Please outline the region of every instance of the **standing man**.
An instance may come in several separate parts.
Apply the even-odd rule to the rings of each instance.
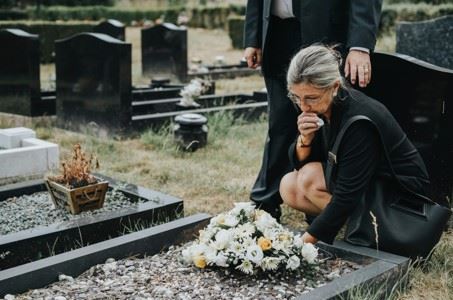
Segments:
[[[246,49],[244,55],[250,68],[261,66],[268,94],[268,131],[261,169],[252,190],[250,198],[260,207],[279,219],[281,215],[280,205],[282,201],[279,192],[279,186],[282,176],[291,171],[288,156],[288,149],[298,133],[296,125],[297,117],[299,113],[287,97],[286,70],[293,55],[301,48],[318,42],[326,44],[340,44],[340,50],[346,58],[344,66],[345,75],[354,85],[358,81],[359,87],[365,87],[371,80],[370,52],[374,49],[382,4],[382,0],[247,0],[244,41]]]

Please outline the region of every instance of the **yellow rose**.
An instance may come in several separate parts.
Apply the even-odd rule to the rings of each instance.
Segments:
[[[271,249],[272,245],[272,244],[271,240],[263,237],[260,237],[258,240],[258,244],[263,251],[265,251]]]
[[[204,256],[200,255],[196,256],[193,259],[195,266],[202,269],[206,267],[206,260]]]

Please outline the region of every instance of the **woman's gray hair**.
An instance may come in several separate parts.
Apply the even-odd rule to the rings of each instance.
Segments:
[[[326,46],[320,45],[313,45],[302,49],[293,57],[289,66],[287,74],[287,80],[288,88],[296,84],[306,83],[322,89],[329,88],[339,79],[342,88],[347,88],[345,80],[340,73],[341,59],[341,55],[335,50]]]

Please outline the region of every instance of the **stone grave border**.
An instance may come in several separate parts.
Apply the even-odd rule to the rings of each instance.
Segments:
[[[210,216],[206,214],[197,214],[157,226],[58,255],[17,267],[6,272],[0,272],[0,295],[20,293],[29,289],[42,287],[57,280],[59,273],[76,277],[94,265],[103,263],[109,258],[120,259],[134,255],[142,256],[155,254],[171,245],[177,244],[191,240],[197,232],[208,224]],[[299,295],[296,299],[336,299],[348,296],[348,293],[360,287],[364,287],[368,290],[375,290],[379,295],[380,299],[384,299],[395,283],[407,273],[410,259],[384,252],[366,248],[353,246],[339,241],[331,245],[320,243],[319,247],[336,256],[361,263],[369,263],[362,268],[342,276],[323,286],[304,294]],[[386,290],[377,290],[385,286]],[[401,285],[405,286],[405,279]]]
[[[183,216],[183,201],[178,198],[135,185],[129,184],[119,186],[114,179],[99,174],[95,174],[109,181],[111,188],[116,188],[132,200],[140,198],[149,200],[132,208],[126,207],[116,211],[102,213],[95,217],[89,216],[74,220],[57,223],[5,235],[0,237],[0,254],[9,251],[15,255],[10,259],[14,259],[13,266],[0,272],[7,272],[33,258],[37,251],[48,251],[48,245],[53,245],[57,250],[64,246],[65,240],[76,240],[83,236],[83,243],[95,243],[104,240],[109,236],[117,236],[117,232],[127,226],[132,226],[137,221],[150,222],[163,221],[167,222]],[[12,184],[0,187],[0,201],[16,196],[31,194],[47,190],[43,179]],[[99,239],[98,232],[104,232],[103,236]],[[160,202],[154,202],[157,197]],[[31,252],[32,247],[36,248]]]

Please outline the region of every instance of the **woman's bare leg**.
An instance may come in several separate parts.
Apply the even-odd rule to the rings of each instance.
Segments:
[[[324,209],[331,199],[331,194],[327,192],[323,173],[322,164],[318,162],[313,162],[307,164],[298,171],[294,171],[285,175],[280,184],[280,193],[284,202],[289,206],[309,214],[317,215]]]

